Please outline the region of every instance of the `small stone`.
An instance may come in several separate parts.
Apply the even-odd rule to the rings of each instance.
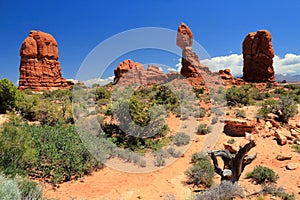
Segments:
[[[291,136],[293,136],[295,138],[300,138],[300,136],[299,132],[298,132],[293,129],[291,129]]]
[[[292,156],[291,155],[289,156],[277,155],[276,158],[277,160],[282,161],[287,160],[291,160]]]
[[[299,166],[299,164],[297,163],[289,163],[286,165],[286,169],[289,170],[296,170]]]
[[[268,121],[264,124],[269,128],[273,128],[271,127],[273,126],[270,121]]]
[[[285,137],[280,129],[278,129],[276,130],[274,135],[280,145],[285,145],[287,142],[287,138]]]
[[[245,132],[245,139],[251,141],[249,140],[253,140],[252,134],[247,132]]]

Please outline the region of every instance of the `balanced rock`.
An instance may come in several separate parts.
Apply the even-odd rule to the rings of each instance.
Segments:
[[[188,26],[185,24],[183,23],[182,22],[178,28],[176,40],[176,45],[179,46],[182,50],[186,47],[191,47],[193,42],[193,36],[192,32]]]
[[[261,31],[253,32],[249,33],[245,38],[243,42],[243,56],[244,60],[243,73],[243,80],[251,82],[275,82],[275,75],[273,65],[274,51],[272,45],[272,37],[269,31],[265,30],[259,30]]]
[[[193,35],[190,29],[186,24],[182,23],[181,23],[178,29],[176,40],[176,44],[182,49],[182,60],[181,62],[182,66],[180,74],[187,78],[192,77],[200,77],[204,73],[211,73],[208,67],[205,66],[201,64],[197,55],[192,49],[193,37]]]
[[[35,91],[51,90],[60,89],[66,89],[70,87],[71,83],[66,80],[67,79],[62,78],[60,64],[58,60],[58,52],[57,43],[53,36],[47,33],[39,31],[31,31],[29,35],[23,42],[20,51],[21,60],[20,63],[20,68],[19,89],[23,90],[28,89]]]

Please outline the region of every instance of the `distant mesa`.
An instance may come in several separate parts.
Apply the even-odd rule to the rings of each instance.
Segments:
[[[29,35],[23,42],[20,50],[20,54],[21,58],[19,71],[20,69],[19,88],[21,90],[30,89],[34,91],[54,90],[59,89],[68,89],[75,82],[68,81],[64,78],[62,78],[60,64],[58,60],[58,50],[57,43],[53,36],[47,33],[33,30]]]
[[[245,38],[243,42],[243,56],[244,60],[243,71],[243,80],[250,82],[275,82],[275,74],[273,66],[274,51],[272,45],[272,37],[269,31],[265,30],[260,30],[258,31],[249,33]]]
[[[119,63],[117,67],[114,71],[115,76],[113,84],[128,85],[136,84],[137,85],[147,85],[160,84],[165,83],[178,77],[179,73],[175,72],[171,72],[166,74],[161,71],[158,66],[154,65],[148,65],[147,69],[145,70],[142,64],[129,59]]]

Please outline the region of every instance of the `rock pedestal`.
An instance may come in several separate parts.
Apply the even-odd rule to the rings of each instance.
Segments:
[[[250,82],[275,82],[275,75],[273,65],[274,51],[272,45],[272,37],[269,31],[265,30],[259,30],[261,31],[253,32],[249,33],[245,38],[243,42],[243,56],[244,60],[243,73],[243,80]]]
[[[19,88],[21,90],[30,89],[34,91],[39,91],[61,89],[65,89],[69,88],[71,84],[66,79],[62,78],[60,64],[58,60],[58,52],[57,43],[53,36],[47,33],[39,31],[31,31],[29,35],[23,42],[20,50],[20,54],[21,58],[19,71],[20,69]]]

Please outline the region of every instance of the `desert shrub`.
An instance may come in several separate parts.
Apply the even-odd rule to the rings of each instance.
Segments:
[[[224,112],[221,110],[215,107],[214,106],[211,110],[211,112],[215,114],[216,116],[220,116],[224,115]]]
[[[246,118],[246,114],[245,110],[236,110],[235,112],[235,116],[238,118]]]
[[[268,184],[266,185],[264,185],[263,188],[262,192],[265,194],[269,194],[279,197],[284,200],[295,200],[295,198],[294,194],[290,194],[286,193],[286,192],[283,188],[279,187],[276,187],[272,185]]]
[[[190,136],[182,132],[178,132],[178,134],[177,132],[173,138],[173,141],[176,146],[180,146],[189,144],[190,140]]]
[[[17,88],[12,82],[5,78],[0,80],[0,113],[5,113],[6,111],[10,111],[14,109],[18,110],[18,106],[19,100],[20,102],[23,97],[23,93],[17,89]]]
[[[111,97],[111,93],[104,87],[98,87],[96,88],[95,97],[96,101],[98,101],[100,99],[109,99]]]
[[[205,118],[206,112],[205,108],[200,107],[199,110],[197,109],[194,114],[194,117],[199,118],[203,118],[204,116]]]
[[[195,200],[226,200],[233,199],[236,197],[244,197],[243,190],[237,183],[233,183],[229,181],[222,181],[222,183],[218,185],[216,185],[212,187],[208,190],[202,193],[196,195]]]
[[[266,97],[265,93],[260,91],[255,87],[254,87],[251,92],[253,93],[251,95],[254,100],[260,100],[258,101],[262,100]]]
[[[8,122],[3,124],[0,132],[0,147],[1,145],[0,152],[0,169],[4,174],[9,175],[15,176],[17,174],[26,174],[26,169],[34,166],[37,164],[37,160],[38,151],[36,150],[34,142],[30,133],[29,133],[21,126],[21,122],[19,118],[14,118]]]
[[[218,122],[218,118],[217,117],[213,117],[211,123],[212,124],[216,124]]]
[[[3,176],[0,175],[0,199],[3,200],[20,199],[25,200],[30,199],[35,200],[39,200],[43,199],[42,196],[42,191],[40,187],[34,182],[26,178],[19,178],[21,177],[13,178],[7,178]]]
[[[173,194],[168,194],[164,196],[164,200],[176,200],[176,196]]]
[[[235,139],[232,138],[228,140],[227,143],[230,144],[234,144],[236,142]]]
[[[16,120],[11,120],[4,124],[0,134],[1,151],[0,164],[1,171],[8,175],[22,174],[21,175],[29,174],[36,177],[41,177],[54,183],[71,180],[73,178],[77,178],[89,173],[93,168],[101,166],[89,153],[86,149],[73,125],[61,126],[57,125],[53,126],[43,125],[29,125],[23,122]]]
[[[226,97],[228,106],[230,106],[245,105],[243,106],[249,105],[252,103],[251,100],[251,91],[250,93],[252,86],[250,85],[245,85],[247,86],[243,86],[239,88],[238,88],[235,86],[234,86],[230,88],[226,91]]]
[[[197,133],[198,134],[203,135],[207,134],[211,132],[211,127],[206,124],[201,124],[198,126]]]
[[[193,162],[194,164],[198,162],[204,161],[206,162],[210,162],[211,159],[210,158],[206,153],[202,152],[198,152],[194,153],[191,157],[192,164]]]
[[[296,152],[300,153],[300,144],[296,145],[293,145],[293,147],[296,151]]]
[[[165,166],[166,164],[165,158],[166,156],[166,152],[164,151],[159,151],[155,153],[155,160],[153,162],[156,167],[158,167]]]
[[[277,174],[271,169],[267,167],[264,167],[259,165],[255,167],[253,171],[246,174],[246,177],[249,178],[253,179],[256,183],[261,184],[267,183],[267,182],[271,183],[275,183],[278,178],[279,178]]]
[[[194,165],[187,170],[186,169],[185,174],[188,178],[187,183],[190,184],[198,185],[202,184],[206,186],[211,186],[211,185],[213,181],[214,172],[214,168],[210,161],[202,160],[197,162]]]
[[[202,97],[199,95],[204,94],[204,88],[199,88],[193,87],[193,90],[197,98],[199,99]]]
[[[21,194],[21,199],[27,200],[28,199],[36,200],[43,199],[42,189],[34,182],[26,178],[17,178],[18,186],[19,189]]]
[[[288,121],[291,117],[295,116],[298,112],[297,110],[297,106],[296,102],[289,98],[289,96],[280,96],[280,98],[278,101],[272,100],[267,100],[264,102],[259,110],[259,115],[265,118],[268,118],[268,114],[271,113],[272,113],[278,116],[277,120],[283,123],[288,123]]]
[[[3,200],[21,199],[21,194],[18,188],[18,186],[17,182],[13,179],[7,179],[0,175],[0,198]]]
[[[175,148],[171,147],[167,149],[167,151],[172,157],[177,158],[181,156],[182,154],[182,152],[181,151],[177,151]]]

